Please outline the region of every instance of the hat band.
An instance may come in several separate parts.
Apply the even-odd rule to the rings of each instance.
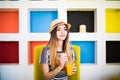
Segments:
[[[62,23],[66,24],[64,22],[60,22],[58,23],[54,25],[53,24],[53,28],[57,26],[58,24]]]

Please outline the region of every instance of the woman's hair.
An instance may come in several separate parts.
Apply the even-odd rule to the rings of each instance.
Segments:
[[[58,40],[56,35],[57,27],[51,32],[51,35],[50,39],[48,43],[48,45],[50,48],[50,64],[52,68],[54,68],[58,66],[59,66],[60,63],[59,60],[57,53],[58,44]],[[70,48],[69,37],[69,30],[67,27],[67,36],[65,40],[64,39],[63,44],[62,51],[65,53],[67,53],[68,59],[69,64],[71,61],[72,63],[72,56]],[[65,26],[67,26],[66,24]]]

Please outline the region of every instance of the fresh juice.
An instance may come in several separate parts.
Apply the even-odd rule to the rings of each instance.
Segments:
[[[66,65],[67,71],[67,75],[70,76],[72,75],[72,64],[68,64]]]

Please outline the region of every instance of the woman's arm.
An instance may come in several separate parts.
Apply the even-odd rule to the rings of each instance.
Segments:
[[[53,78],[53,77],[57,75],[57,73],[61,71],[63,69],[59,66],[54,69],[54,70],[49,72],[49,68],[48,64],[42,64],[42,68],[45,79],[45,80],[49,80]],[[55,70],[56,68],[57,70],[58,71]]]
[[[53,78],[55,76],[64,68],[65,64],[65,63],[67,60],[67,59],[66,55],[62,54],[60,58],[60,65],[53,70],[51,71],[49,71],[49,65],[44,63],[42,64],[42,68],[45,79],[45,80],[49,80]]]

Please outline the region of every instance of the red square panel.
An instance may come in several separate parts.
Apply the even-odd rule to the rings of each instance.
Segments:
[[[17,41],[11,42],[7,41],[9,42],[5,41],[0,41],[0,63],[19,63],[19,51],[18,46],[19,48],[18,43]]]

